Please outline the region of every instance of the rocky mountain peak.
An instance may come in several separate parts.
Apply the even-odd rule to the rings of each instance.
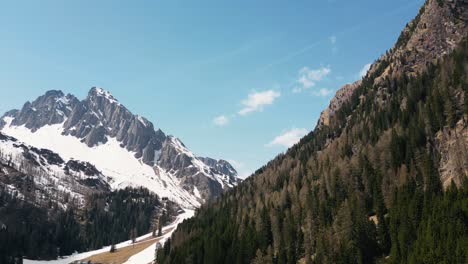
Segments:
[[[33,133],[47,125],[57,125],[53,129],[62,135],[59,136],[73,136],[90,148],[95,148],[102,145],[117,143],[122,148],[126,149],[140,163],[151,167],[150,171],[154,171],[157,177],[167,175],[174,178],[178,186],[191,193],[200,201],[208,201],[219,195],[224,189],[235,186],[238,181],[236,170],[226,161],[197,157],[177,138],[173,136],[168,136],[161,130],[155,128],[152,122],[142,116],[133,114],[108,91],[98,87],[92,87],[85,99],[80,101],[72,95],[66,95],[61,91],[52,90],[39,97],[31,103],[27,102],[19,111],[9,111],[0,120],[0,131],[4,128],[18,127],[23,125]],[[163,182],[164,188],[167,188],[167,182]]]
[[[19,126],[23,125],[33,131],[35,131],[41,127],[48,125],[63,123],[71,112],[75,105],[79,102],[77,98],[70,94],[66,95],[61,90],[50,90],[32,102],[27,101],[19,111],[10,111],[5,114],[7,116],[13,116],[12,125]]]
[[[468,10],[468,2],[463,0],[427,0],[420,10],[418,15],[407,25],[400,35],[395,46],[378,61],[387,61],[389,64],[383,72],[382,77],[375,81],[378,82],[386,76],[390,74],[395,75],[399,75],[404,72],[408,74],[416,73],[420,71],[429,63],[452,51],[463,38],[467,36],[468,32],[467,26]],[[374,72],[378,67],[371,67],[370,73]]]
[[[384,100],[386,91],[385,79],[388,77],[397,77],[403,74],[410,75],[414,75],[425,69],[426,65],[433,62],[452,51],[462,39],[468,35],[468,1],[464,0],[427,0],[420,10],[417,16],[410,22],[409,22],[401,33],[394,47],[388,51],[372,64],[367,74],[364,78],[372,79],[375,86],[378,91],[375,100]],[[339,110],[342,105],[350,99],[356,88],[360,86],[361,80],[348,84],[339,89],[334,97],[331,101],[329,107],[322,112],[317,126],[330,125],[330,118]]]
[[[87,98],[88,101],[96,101],[105,100],[110,103],[112,104],[116,104],[120,105],[120,104],[116,98],[108,91],[102,88],[98,87],[92,87],[88,93]]]

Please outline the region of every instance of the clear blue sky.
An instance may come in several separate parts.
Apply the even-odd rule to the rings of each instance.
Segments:
[[[373,61],[392,46],[404,25],[414,17],[422,4],[423,0],[370,0],[348,1],[343,0],[301,1],[219,1],[4,1],[0,9],[0,92],[0,112],[21,107],[25,101],[34,99],[49,89],[59,89],[83,99],[91,86],[99,86],[108,90],[134,113],[143,115],[168,134],[177,135],[195,154],[234,161],[240,174],[244,175],[253,171],[281,152],[295,139],[315,127],[319,114],[327,105],[334,92],[345,83],[356,80],[364,66]]]

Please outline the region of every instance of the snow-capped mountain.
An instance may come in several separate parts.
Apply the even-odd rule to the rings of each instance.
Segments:
[[[128,186],[143,186],[186,207],[195,207],[216,197],[226,189],[235,186],[239,181],[236,170],[226,161],[195,156],[177,137],[167,135],[159,129],[155,129],[152,123],[143,117],[133,114],[107,91],[101,88],[93,87],[84,100],[79,100],[75,96],[58,91],[49,91],[32,102],[25,103],[21,110],[10,110],[0,120],[0,130],[8,140],[0,141],[0,152],[24,159],[24,151],[13,146],[21,144],[30,148],[48,151],[57,155],[63,162],[53,165],[60,175],[67,175],[64,171],[69,163],[80,161],[95,167],[101,180],[112,188],[122,188]]]

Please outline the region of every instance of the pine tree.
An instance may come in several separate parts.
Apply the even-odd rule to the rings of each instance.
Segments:
[[[110,253],[114,253],[116,250],[115,244],[112,244],[110,249]]]
[[[162,230],[162,226],[160,223],[158,226],[158,237],[162,236],[163,234]]]

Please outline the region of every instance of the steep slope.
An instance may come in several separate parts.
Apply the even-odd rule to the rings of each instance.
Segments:
[[[460,41],[468,35],[468,30],[466,23],[468,16],[466,9],[466,1],[437,1],[433,1],[424,5],[414,20],[407,24],[397,41],[396,45],[374,63],[371,66],[367,74],[371,75],[378,71],[380,72],[373,81],[375,84],[380,86],[382,91],[386,89],[384,82],[385,78],[397,78],[403,74],[408,75],[414,75],[422,69],[428,63],[434,62],[437,59],[453,50]],[[340,107],[351,98],[354,92],[361,84],[361,79],[354,83],[345,85],[337,91],[336,95],[331,101],[329,107],[322,112],[317,126],[325,125],[329,125],[329,120]]]
[[[46,149],[40,149],[23,143],[12,137],[4,135],[0,131],[0,186],[8,190],[21,199],[27,201],[40,207],[46,207],[46,204],[51,201],[60,204],[63,209],[75,206],[83,206],[86,195],[96,192],[106,192],[110,190],[110,186],[107,183],[103,174],[99,171],[90,163],[72,159],[65,161],[61,156],[54,152]]]
[[[224,194],[216,203],[202,207],[193,218],[183,223],[158,255],[158,263],[438,263],[465,263],[468,257],[466,250],[468,186],[467,176],[468,112],[466,93],[468,85],[467,1],[428,0],[424,5],[419,14],[403,31],[395,47],[373,64],[366,77],[352,85],[345,86],[324,112],[315,130],[286,152],[271,161],[238,186]]]
[[[227,161],[196,157],[180,140],[172,136],[165,135],[160,129],[156,130],[151,122],[140,116],[134,115],[107,91],[94,86],[82,102],[72,95],[65,95],[60,91],[49,91],[32,102],[28,102],[19,110],[13,110],[6,113],[0,123],[0,131],[37,148],[49,149],[56,152],[65,160],[77,159],[91,163],[105,176],[104,178],[112,188],[122,188],[128,186],[144,186],[161,196],[169,198],[186,207],[195,207],[220,195],[223,191],[236,185],[238,181],[237,172]]]

